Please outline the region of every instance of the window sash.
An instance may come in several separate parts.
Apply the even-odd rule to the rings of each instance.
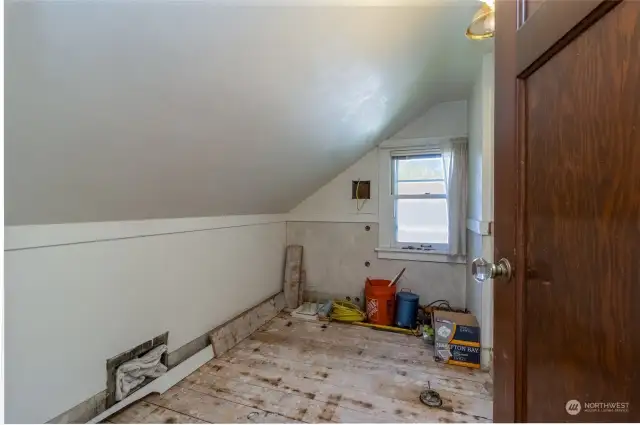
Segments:
[[[398,242],[398,200],[407,199],[447,199],[446,194],[435,194],[429,193],[410,195],[402,195],[398,194],[398,183],[411,182],[444,182],[444,178],[440,179],[408,179],[404,180],[398,178],[398,166],[400,160],[423,159],[442,159],[441,153],[418,153],[414,154],[406,153],[408,154],[391,155],[391,194],[393,207],[393,245],[395,248],[406,249],[412,252],[423,252],[442,251],[444,252],[448,250],[448,244],[438,243],[412,242]]]
[[[416,251],[440,251],[444,252],[448,251],[448,243],[422,242],[402,242],[398,241],[398,222],[397,218],[398,202],[399,199],[446,199],[446,196],[442,195],[433,196],[429,197],[420,195],[416,196],[408,195],[402,196],[395,196],[393,202],[393,242],[392,240],[393,247],[402,249],[410,247],[419,248],[424,248],[422,249],[416,249]]]
[[[397,199],[428,199],[429,197],[438,198],[446,198],[446,194],[405,195],[401,195],[397,194],[398,190],[398,183],[441,182],[445,183],[444,175],[442,179],[398,179],[398,164],[400,160],[423,159],[442,159],[442,154],[438,153],[410,153],[398,154],[394,155],[392,152],[391,159],[391,186],[390,184],[391,192],[390,194]],[[395,207],[394,209],[394,219],[395,217]]]
[[[418,152],[414,153],[408,152],[395,152],[397,153],[391,152],[391,160],[402,160],[423,159],[427,159],[442,158],[442,153],[430,153]]]

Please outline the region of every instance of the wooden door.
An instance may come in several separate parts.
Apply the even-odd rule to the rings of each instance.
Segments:
[[[528,9],[523,1],[498,0],[496,8],[495,189],[495,259],[507,258],[515,269],[512,279],[494,281],[494,421],[580,421],[640,421],[640,211],[640,1],[538,0]]]

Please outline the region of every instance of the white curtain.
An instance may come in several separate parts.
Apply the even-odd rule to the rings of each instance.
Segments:
[[[466,255],[466,227],[467,205],[467,196],[468,152],[466,140],[452,141],[443,145],[443,159],[444,165],[448,212],[448,242],[450,255]]]

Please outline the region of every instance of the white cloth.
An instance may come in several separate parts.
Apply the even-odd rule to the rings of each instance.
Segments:
[[[443,145],[443,159],[445,174],[445,180],[447,197],[448,217],[448,242],[450,255],[466,255],[466,228],[467,206],[467,186],[468,164],[468,150],[466,141],[453,141]]]
[[[155,378],[160,376],[167,371],[167,367],[160,362],[162,356],[167,350],[167,346],[164,343],[142,356],[124,363],[119,366],[116,371],[116,387],[115,395],[116,401],[120,401],[126,397],[130,391],[142,383],[146,377]]]

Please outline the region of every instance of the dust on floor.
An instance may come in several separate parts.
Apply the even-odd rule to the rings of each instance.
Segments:
[[[378,331],[372,329],[336,323],[326,324],[295,319],[282,313],[221,357],[211,360],[162,395],[151,395],[109,418],[108,423],[311,423],[328,422],[347,423],[370,422],[491,422],[492,414],[491,378],[488,374],[479,370],[436,363],[433,359],[432,349],[417,337]],[[428,407],[420,402],[419,394],[429,384],[444,399],[440,408]]]

